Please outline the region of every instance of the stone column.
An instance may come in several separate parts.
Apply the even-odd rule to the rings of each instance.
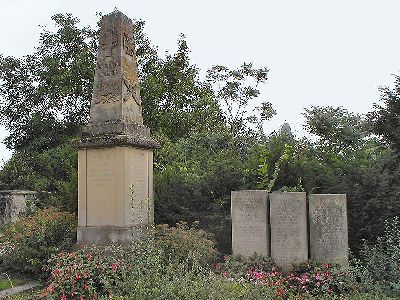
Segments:
[[[243,191],[232,191],[231,196],[231,207],[232,229],[232,251],[234,255],[242,255],[246,257],[253,255],[255,253],[265,256],[269,256],[269,240],[268,213],[267,192],[262,190],[245,190]]]
[[[336,263],[345,268],[348,267],[348,230],[346,200],[346,194],[324,194],[318,195],[310,194],[309,209],[310,235],[310,254],[312,260],[322,263]]]
[[[150,131],[143,123],[141,102],[139,90],[132,21],[118,10],[102,18],[100,25],[99,44],[92,99],[90,110],[90,122],[84,129],[78,147],[78,231],[77,235],[78,243],[89,244],[106,244],[112,242],[124,243],[146,234],[146,228],[154,222],[153,187],[153,149],[158,148],[158,143],[150,137]]]
[[[297,193],[269,193],[270,209],[271,243],[271,257],[275,262],[283,271],[287,272],[291,270],[293,266],[307,261],[308,257],[307,219],[306,193],[299,192]]]

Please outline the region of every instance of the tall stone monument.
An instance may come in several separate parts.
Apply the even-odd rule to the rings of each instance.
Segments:
[[[232,191],[231,196],[231,207],[232,229],[232,251],[234,255],[252,256],[255,253],[265,256],[269,256],[269,237],[268,214],[268,193],[264,190],[245,190],[243,191]]]
[[[133,36],[133,25],[131,20],[119,11],[115,11],[102,18],[100,25],[100,35],[89,123],[84,129],[78,147],[78,242],[85,244],[103,244],[113,242],[123,243],[141,236],[149,224],[153,223],[153,150],[159,146],[150,136],[150,130],[143,125],[142,110]]]
[[[307,212],[306,193],[300,192],[295,192],[291,193],[273,193],[269,194],[270,208],[271,245],[271,257],[276,264],[286,272],[290,271],[294,266],[306,262],[308,258],[307,220]]]

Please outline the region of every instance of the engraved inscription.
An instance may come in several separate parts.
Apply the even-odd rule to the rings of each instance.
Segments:
[[[307,234],[306,211],[306,197],[305,193],[283,193],[281,194],[271,194],[270,197],[271,208],[270,206],[271,224],[271,255],[273,260],[286,271],[290,270],[294,265],[303,262],[307,260],[308,253],[307,246]]]
[[[113,50],[117,47],[118,41],[118,31],[115,24],[116,23],[114,19],[112,18],[103,18],[102,23],[101,25],[103,30],[100,31],[99,44],[100,49],[102,50],[102,54],[106,57],[111,57],[113,54]]]
[[[134,45],[132,36],[128,32],[124,32],[123,35],[123,49],[124,49],[126,54],[130,56],[134,57]]]
[[[241,191],[232,193],[232,238],[233,254],[241,254],[245,256],[249,256],[256,253],[266,256],[269,255],[267,219],[267,195],[265,191]]]
[[[346,199],[345,195],[311,195],[310,202],[310,236],[311,258],[318,261],[326,263],[338,263],[345,267],[348,265],[348,233],[347,220]]]

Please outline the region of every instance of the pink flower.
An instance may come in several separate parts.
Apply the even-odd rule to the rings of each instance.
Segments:
[[[48,289],[50,293],[53,293],[54,291],[54,286],[49,286]]]
[[[115,264],[115,263],[111,265],[112,270],[115,271],[117,270],[118,266],[118,264]]]
[[[61,299],[62,300],[66,300],[67,299],[64,293],[63,292]]]

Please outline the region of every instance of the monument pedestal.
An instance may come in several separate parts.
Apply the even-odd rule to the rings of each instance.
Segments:
[[[140,149],[128,146],[115,146],[104,148],[80,148],[78,154],[78,242],[89,244],[94,243],[124,242],[131,239],[135,236],[141,235],[138,231],[143,231],[146,226],[154,223],[153,202],[153,151],[148,149]]]

